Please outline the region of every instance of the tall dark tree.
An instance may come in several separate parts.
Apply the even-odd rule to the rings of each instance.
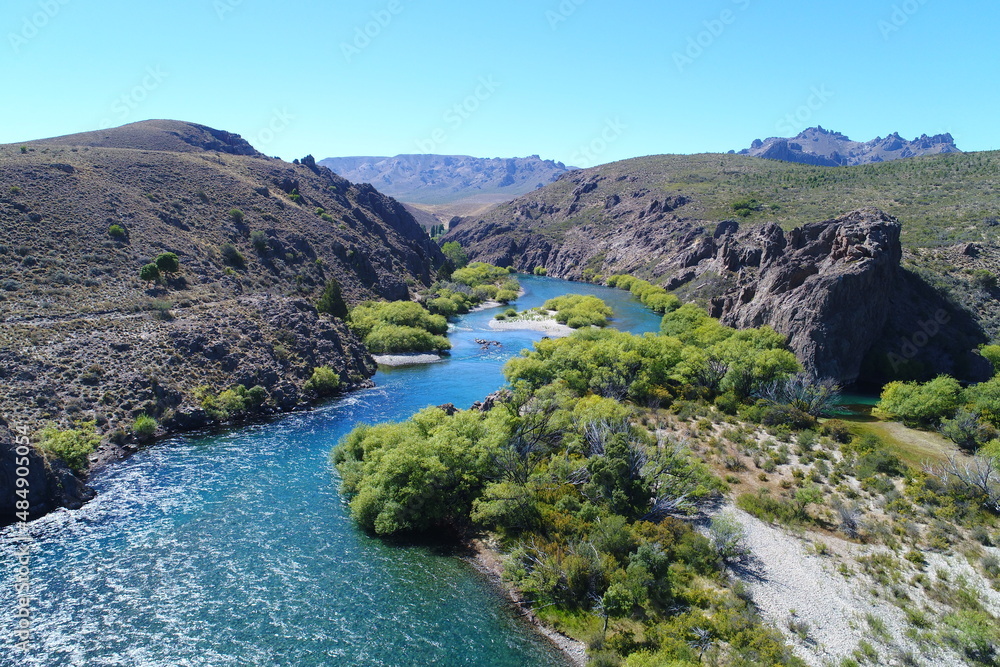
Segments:
[[[343,298],[341,289],[336,279],[331,278],[327,283],[322,294],[319,299],[317,304],[317,308],[320,313],[326,313],[338,318],[345,319],[348,314],[348,310],[347,305]]]

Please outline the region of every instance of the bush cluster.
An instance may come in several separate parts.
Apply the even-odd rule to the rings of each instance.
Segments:
[[[242,418],[257,410],[265,404],[267,397],[267,392],[265,388],[259,385],[247,389],[244,385],[240,384],[223,391],[217,395],[207,386],[198,387],[193,394],[211,420],[218,422],[225,422]]]
[[[447,321],[443,315],[432,314],[418,303],[406,301],[391,302],[368,302],[355,307],[349,314],[349,326],[363,341],[369,351],[375,354],[384,354],[412,352],[445,351],[452,347],[444,336],[448,328]]]
[[[86,468],[88,461],[88,456],[95,451],[100,442],[100,436],[96,433],[96,421],[82,421],[76,423],[76,429],[59,430],[54,424],[40,430],[38,437],[38,448],[47,455],[58,457],[64,461],[71,470],[79,472]]]
[[[603,300],[595,296],[587,296],[572,294],[562,296],[547,300],[542,307],[546,310],[556,312],[556,321],[575,329],[592,326],[603,327],[607,325],[613,313]]]
[[[631,291],[630,292],[643,304],[655,312],[663,314],[680,308],[682,302],[676,296],[671,294],[665,289],[627,274],[619,274],[609,277],[606,282],[608,286]]]

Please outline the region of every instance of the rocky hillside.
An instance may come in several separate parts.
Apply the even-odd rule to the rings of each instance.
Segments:
[[[307,158],[295,165],[260,155],[237,135],[187,123],[151,120],[115,129],[0,148],[0,413],[35,430],[50,422],[67,429],[77,420],[95,420],[107,446],[91,463],[118,455],[137,444],[131,434],[132,420],[144,412],[158,419],[161,433],[197,427],[210,421],[193,392],[202,385],[217,393],[235,384],[263,386],[269,394],[263,411],[290,410],[312,398],[301,388],[317,365],[333,366],[347,387],[360,385],[375,372],[371,358],[341,321],[319,316],[313,304],[329,280],[337,279],[347,301],[408,298],[410,287],[431,283],[444,257],[401,204],[366,185],[354,185]],[[181,267],[156,283],[140,279],[140,268],[164,251],[176,253]]]
[[[970,285],[969,293],[940,289],[913,265],[928,267],[919,249],[906,249],[907,267],[900,235],[907,224],[878,209],[861,206],[845,216],[846,204],[886,176],[853,172],[867,184],[854,192],[815,180],[810,187],[788,185],[821,168],[757,161],[741,156],[705,155],[637,159],[569,174],[554,184],[456,226],[445,239],[460,241],[472,258],[529,271],[544,266],[550,275],[574,279],[628,272],[658,282],[685,299],[699,301],[729,325],[750,326],[768,324],[790,337],[791,344],[809,371],[846,382],[863,381],[880,382],[893,377],[923,377],[940,371],[975,379],[988,372],[972,349],[988,338],[978,302],[996,298],[973,286],[975,271],[993,271],[992,228],[985,220],[975,230],[983,240],[967,258],[971,273],[957,279]],[[959,158],[979,159],[961,154],[924,160]],[[825,217],[805,217],[817,210],[829,212]],[[852,169],[877,170],[891,167],[880,165]],[[997,173],[990,154],[989,174]],[[940,209],[924,215],[946,215]]]
[[[348,157],[323,159],[320,163],[350,181],[370,183],[380,191],[407,203],[426,204],[445,204],[472,198],[490,199],[494,202],[506,201],[551,183],[569,170],[563,163],[542,159],[536,155],[523,158],[496,158],[488,159],[460,156],[418,154],[389,157]]]
[[[743,155],[823,166],[851,166],[889,161],[927,155],[961,152],[955,144],[952,136],[948,134],[929,136],[923,134],[910,142],[895,132],[884,138],[878,137],[868,142],[857,142],[840,133],[816,127],[805,130],[793,138],[772,137],[765,140],[756,139],[749,148],[738,152]]]

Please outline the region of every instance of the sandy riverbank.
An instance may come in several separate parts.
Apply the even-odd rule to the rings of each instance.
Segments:
[[[517,590],[505,583],[502,578],[503,563],[500,554],[483,541],[477,539],[468,544],[475,554],[467,558],[476,569],[488,576],[493,583],[505,592],[507,596],[540,633],[545,636],[576,665],[583,667],[587,664],[586,645],[547,627],[531,612],[530,608]]]
[[[530,330],[543,332],[551,336],[567,336],[573,333],[574,329],[559,323],[552,319],[545,319],[543,320],[491,320],[488,326],[492,329],[500,331]]]
[[[397,367],[401,366],[436,363],[442,361],[442,357],[434,353],[399,353],[401,354],[381,355],[373,355],[374,360],[380,365]]]

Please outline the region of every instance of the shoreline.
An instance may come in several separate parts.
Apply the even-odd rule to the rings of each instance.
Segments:
[[[467,545],[472,554],[464,557],[474,568],[488,578],[520,612],[537,632],[544,636],[577,667],[585,667],[588,661],[585,644],[548,627],[530,610],[525,610],[525,601],[517,589],[503,581],[501,555],[480,538],[469,540]]]

